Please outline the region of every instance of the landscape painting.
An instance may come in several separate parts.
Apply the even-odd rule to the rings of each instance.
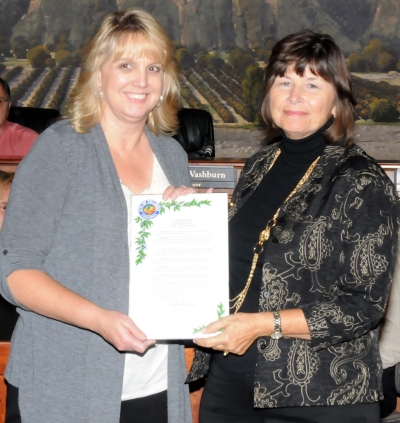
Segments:
[[[64,114],[68,94],[79,76],[82,49],[107,13],[132,7],[137,7],[150,11],[162,24],[175,44],[176,57],[181,67],[182,107],[204,108],[212,114],[215,128],[221,128],[220,136],[226,140],[234,138],[233,131],[261,131],[263,123],[260,114],[263,75],[273,44],[289,33],[304,29],[330,34],[341,47],[350,70],[357,102],[356,117],[359,125],[398,126],[400,105],[400,0],[253,0],[2,0],[0,4],[0,76],[8,81],[12,90],[13,105],[32,107],[57,108]]]

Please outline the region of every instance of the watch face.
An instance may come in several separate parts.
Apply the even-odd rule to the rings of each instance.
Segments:
[[[276,340],[280,339],[283,335],[282,332],[276,331],[272,333],[271,336],[272,339]]]

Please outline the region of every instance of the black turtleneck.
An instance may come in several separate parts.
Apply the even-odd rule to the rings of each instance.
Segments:
[[[264,229],[268,220],[272,218],[275,213],[299,182],[315,159],[323,153],[326,143],[322,133],[332,125],[332,118],[316,132],[305,138],[297,140],[289,139],[282,130],[282,137],[280,145],[281,153],[274,165],[264,177],[257,188],[229,223],[229,257],[230,279],[230,298],[236,297],[243,289],[248,277],[253,256],[253,246],[258,240],[260,232]],[[254,373],[256,349],[256,341],[242,357],[231,354],[225,357],[217,352],[214,356],[214,363],[222,369],[229,372],[246,373]],[[258,304],[261,287],[262,267],[268,251],[268,244],[266,243],[263,254],[260,255],[253,279],[249,291],[239,312],[258,312]],[[271,238],[268,242],[275,242]]]

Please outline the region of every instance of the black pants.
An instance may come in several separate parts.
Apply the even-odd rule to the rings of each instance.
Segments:
[[[163,392],[142,398],[131,400],[121,402],[121,406],[120,423],[168,423],[167,408],[167,391],[163,391]],[[6,410],[6,416],[5,423],[21,423],[21,419],[18,402],[18,388],[11,385],[7,384],[8,389],[7,393]]]
[[[6,412],[5,423],[21,423],[21,418],[19,409],[18,398],[18,388],[11,385],[6,382],[7,386]]]
[[[16,307],[9,303],[0,295],[0,323],[1,321],[0,329],[0,341],[8,341],[10,340],[17,321],[19,316],[16,310]]]
[[[246,374],[228,373],[212,365],[204,389],[200,406],[200,423],[280,423],[284,422],[303,423],[380,423],[379,403],[333,406],[291,407],[271,409],[253,409],[253,387],[254,375]]]
[[[389,415],[396,409],[397,399],[397,395],[395,381],[395,366],[392,366],[383,370],[382,379],[383,391],[384,399],[380,403],[381,417],[383,418]]]
[[[142,398],[124,401],[122,401],[121,406],[120,423],[168,423],[167,406],[167,390],[162,392]]]

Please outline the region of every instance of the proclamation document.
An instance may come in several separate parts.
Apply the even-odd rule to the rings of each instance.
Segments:
[[[134,277],[129,294],[130,308],[130,316],[140,329],[151,339],[167,340],[172,339],[192,339],[207,336],[201,333],[201,329],[208,324],[224,316],[229,314],[228,239],[227,194],[223,193],[190,194],[173,201],[163,201],[161,195],[132,195],[131,235],[132,244],[129,269]]]

